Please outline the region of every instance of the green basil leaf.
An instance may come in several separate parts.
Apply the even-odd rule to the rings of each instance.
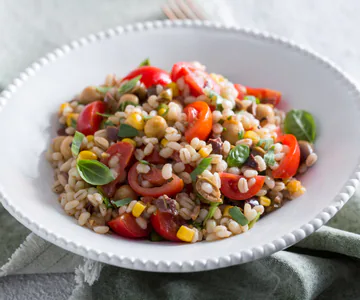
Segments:
[[[221,202],[217,203],[212,202],[210,205],[208,213],[203,222],[204,226],[208,220],[212,218],[215,212],[217,207],[221,204]]]
[[[251,229],[259,219],[260,217],[260,213],[258,213],[256,217],[250,222],[249,222],[248,226],[250,230]]]
[[[141,79],[142,75],[138,75],[121,86],[118,91],[120,94],[124,94],[130,92],[136,86],[138,81]]]
[[[146,59],[142,61],[139,65],[139,67],[144,66],[150,66],[151,65],[150,62],[149,58],[146,58]]]
[[[77,121],[73,118],[71,118],[71,128],[72,126],[75,130],[77,127]]]
[[[98,112],[95,113],[98,115],[104,117],[108,117],[113,116],[111,114],[107,114]]]
[[[110,126],[115,126],[115,124],[109,120],[106,120],[104,123],[104,125],[105,127]]]
[[[77,156],[79,153],[80,148],[83,140],[85,136],[80,132],[76,131],[74,135],[74,136],[71,147],[72,154],[75,156]]]
[[[241,130],[238,134],[238,139],[240,140],[244,138],[244,130]]]
[[[242,165],[246,161],[250,154],[250,148],[246,145],[237,145],[230,151],[228,156],[227,158],[227,162],[229,167],[238,167]]]
[[[303,140],[313,143],[316,137],[316,125],[313,116],[309,112],[302,110],[292,110],[287,113],[284,124],[284,129],[285,133],[292,134],[299,140]]]
[[[199,164],[190,174],[191,178],[193,182],[196,181],[198,175],[202,174],[203,172],[211,163],[212,158],[208,157],[209,158],[203,158],[201,162]]]
[[[113,87],[103,86],[99,86],[101,87],[96,87],[96,90],[100,93],[105,94]]]
[[[154,117],[152,116],[148,115],[150,116],[143,116],[143,119],[146,121],[151,119],[152,118]]]
[[[113,205],[118,208],[129,204],[129,203],[134,200],[130,198],[125,198],[123,199],[115,201],[113,199],[111,202],[112,206]]]
[[[139,160],[140,163],[146,165],[150,165],[150,163],[145,160]]]
[[[268,152],[264,155],[264,159],[265,163],[269,166],[273,166],[276,163],[275,159],[275,155],[273,147],[268,150]]]
[[[244,226],[248,224],[249,222],[242,212],[241,211],[239,207],[233,206],[235,207],[233,207],[229,209],[229,213],[233,220],[234,220],[242,226]]]
[[[137,106],[139,105],[129,101],[126,101],[122,103],[119,105],[119,107],[118,111],[123,111],[121,112],[125,111],[126,107],[129,105]]]
[[[109,198],[105,196],[103,191],[101,187],[98,187],[97,189],[99,193],[99,195],[100,193],[103,199],[103,203],[105,204],[106,208],[113,208],[112,204],[110,202]]]
[[[119,128],[118,135],[118,136],[122,138],[133,137],[137,136],[139,134],[137,129],[127,124],[121,124]]]
[[[86,182],[93,185],[104,185],[114,180],[115,179],[112,173],[108,167],[100,162],[96,160],[78,160],[77,163],[77,169],[82,179]]]
[[[263,149],[267,151],[273,144],[274,143],[273,139],[269,138],[267,139],[260,139],[258,143],[257,142],[257,146],[263,147]]]
[[[162,118],[163,116],[164,118],[167,114],[169,110],[169,109],[168,105],[167,105],[163,103],[159,105],[157,109],[157,111],[158,111],[163,108],[165,109],[165,111],[162,115],[161,113]]]
[[[202,230],[203,228],[203,224],[201,223],[197,223],[199,222],[191,221],[193,222],[189,223],[199,230]]]
[[[216,110],[222,111],[223,109],[222,104],[224,100],[224,98],[219,95],[219,94],[212,90],[208,88],[205,88],[204,91],[206,95],[210,100],[210,105],[215,106],[216,108]]]
[[[154,231],[151,231],[150,236],[150,241],[155,242],[163,241],[164,239],[163,237],[159,235],[156,231],[152,230]]]
[[[249,100],[256,104],[260,104],[260,101],[257,97],[249,95],[246,95],[244,98],[244,100]]]

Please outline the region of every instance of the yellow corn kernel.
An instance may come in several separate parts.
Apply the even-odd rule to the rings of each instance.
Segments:
[[[94,140],[94,136],[93,135],[89,135],[87,136],[86,137],[88,142],[93,142]]]
[[[215,73],[211,73],[210,76],[213,79],[219,84],[220,84],[225,81],[224,77],[221,75]]]
[[[212,148],[205,146],[207,147],[202,147],[198,152],[201,156],[201,157],[205,158],[205,157],[209,156],[212,150]]]
[[[259,142],[260,138],[258,134],[256,132],[249,130],[251,131],[246,131],[244,135],[244,139],[251,139],[255,145]]]
[[[166,85],[168,86],[165,87],[171,88],[173,97],[175,97],[179,96],[179,90],[177,84],[174,82],[172,82]]]
[[[69,113],[66,118],[66,123],[69,128],[72,124],[72,120],[77,120],[79,115],[80,114],[74,113]]]
[[[97,155],[93,152],[92,151],[84,150],[79,153],[78,158],[80,160],[97,160]]]
[[[177,237],[181,240],[187,242],[191,242],[194,236],[195,231],[186,226],[182,225],[177,232]]]
[[[268,197],[264,196],[260,196],[259,198],[260,202],[260,204],[264,206],[265,207],[267,207],[271,205],[271,201]]]
[[[164,108],[160,108],[158,111],[158,115],[162,116],[166,113],[167,109],[163,107]]]
[[[296,180],[293,180],[289,182],[286,186],[288,190],[291,194],[297,192],[301,190],[302,186],[300,181]]]
[[[123,140],[122,138],[122,142],[126,142],[132,144],[135,148],[136,146],[136,142],[132,139],[128,138],[124,138]]]
[[[127,124],[131,126],[138,130],[143,130],[145,125],[145,122],[142,116],[138,113],[132,113],[127,117],[126,121],[126,125]]]
[[[134,206],[132,210],[132,215],[135,217],[139,217],[145,209],[146,207],[146,205],[140,201],[138,201]]]
[[[168,145],[168,140],[165,138],[164,137],[161,141],[161,145],[164,147],[166,147],[167,143]]]
[[[63,103],[60,105],[59,111],[59,114],[62,114],[66,107],[69,107],[69,103],[67,102]]]
[[[226,206],[225,207],[223,212],[223,216],[226,217],[230,217],[229,210],[234,206],[228,205]]]

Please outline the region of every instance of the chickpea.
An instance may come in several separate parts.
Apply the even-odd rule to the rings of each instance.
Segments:
[[[114,196],[114,199],[119,200],[127,198],[131,198],[129,199],[135,200],[138,198],[137,195],[132,189],[129,185],[123,185],[117,189]]]
[[[223,123],[223,127],[224,129],[222,133],[222,137],[226,140],[230,142],[231,144],[235,145],[236,143],[239,139],[239,132],[243,131],[244,129],[241,123],[241,122],[236,121],[234,118],[229,119],[231,120],[227,120]]]
[[[80,103],[85,104],[91,103],[91,102],[102,99],[102,95],[95,89],[97,88],[93,86],[89,86],[85,88],[80,95],[79,100]]]
[[[165,134],[165,131],[168,126],[165,119],[163,117],[159,116],[154,116],[154,117],[147,121],[144,128],[144,131],[147,137],[155,137],[159,139],[163,138]]]
[[[256,118],[261,121],[261,120],[266,119],[270,123],[274,123],[274,111],[271,105],[265,104],[258,104],[256,107]]]
[[[121,103],[126,103],[126,102],[130,104],[130,103],[134,105],[138,105],[139,103],[139,99],[136,95],[132,94],[125,94],[121,96],[119,101],[119,105],[123,104]]]

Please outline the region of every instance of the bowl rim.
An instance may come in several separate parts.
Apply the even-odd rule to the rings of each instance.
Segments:
[[[154,261],[131,257],[125,257],[95,250],[79,244],[70,238],[62,237],[48,230],[14,207],[0,186],[0,200],[6,210],[22,224],[44,239],[64,249],[91,259],[126,268],[146,271],[169,272],[191,272],[215,269],[252,261],[267,256],[284,249],[298,242],[311,234],[332,218],[342,207],[354,193],[360,179],[360,165],[358,161],[354,166],[354,170],[340,191],[334,198],[330,205],[326,207],[313,219],[299,228],[273,241],[260,246],[226,255],[219,255],[216,259],[190,260],[181,262],[171,261]],[[350,76],[325,57],[305,47],[290,40],[259,30],[234,26],[228,26],[217,22],[194,20],[178,20],[174,21],[166,20],[157,20],[137,23],[130,25],[120,26],[83,37],[60,47],[49,53],[32,64],[22,72],[0,93],[0,113],[6,104],[21,86],[25,82],[37,73],[42,67],[79,48],[87,46],[99,41],[130,33],[167,28],[210,28],[217,31],[222,30],[243,34],[255,39],[273,43],[297,52],[312,59],[315,63],[320,64],[331,72],[343,83],[354,96],[360,99],[360,91]]]

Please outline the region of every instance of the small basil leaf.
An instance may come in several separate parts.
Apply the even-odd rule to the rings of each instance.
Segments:
[[[150,62],[149,58],[146,58],[146,59],[142,61],[139,65],[139,67],[144,66],[150,66],[151,65]]]
[[[211,105],[217,108],[215,109],[221,111],[223,110],[222,104],[224,100],[224,98],[222,97],[214,91],[208,88],[205,88],[204,91],[206,95],[210,100],[210,105]]]
[[[130,137],[134,137],[138,135],[138,130],[131,126],[127,124],[121,124],[119,128],[118,135],[119,137],[124,138]]]
[[[271,147],[265,155],[264,154],[264,159],[265,163],[269,166],[275,166],[273,165],[277,162],[275,162],[275,155],[273,147],[272,148]]]
[[[125,198],[120,200],[114,201],[112,199],[111,204],[114,206],[118,208],[129,204],[129,203],[134,200],[130,198]]]
[[[211,163],[212,158],[208,157],[209,158],[203,158],[201,162],[199,164],[190,174],[191,178],[193,182],[196,181],[198,175],[202,174],[203,172]]]
[[[244,100],[249,100],[256,104],[260,104],[260,100],[256,97],[254,96],[248,95],[244,97]]]
[[[256,217],[250,222],[249,221],[248,227],[249,225],[249,229],[251,229],[259,219],[260,217],[260,213],[258,213]]]
[[[239,208],[240,207],[233,207],[229,209],[229,213],[232,218],[233,219],[242,226],[244,226],[248,224],[249,222],[245,216],[244,215]]]
[[[124,102],[119,105],[119,109],[117,110],[121,111],[125,111],[126,107],[129,105],[137,106],[139,105],[132,102],[128,101],[126,101]]]
[[[100,162],[96,160],[78,160],[77,163],[77,169],[82,179],[86,182],[93,185],[104,185],[114,180],[115,179],[112,173],[108,167]]]
[[[222,202],[217,203],[213,203],[215,202],[211,203],[209,209],[208,213],[203,222],[204,226],[205,225],[207,221],[213,217],[215,212],[217,208],[221,203]]]
[[[263,147],[264,150],[268,150],[273,144],[274,143],[273,139],[269,138],[267,139],[260,139],[258,143],[257,142],[257,146]]]
[[[104,117],[110,117],[111,115],[112,114],[99,113],[101,112],[96,112],[97,115]]]
[[[165,109],[165,112],[161,114],[159,114],[163,117],[165,117],[167,114],[169,110],[169,109],[168,105],[167,105],[163,103],[159,105],[157,109],[158,113],[160,109]]]
[[[250,148],[246,145],[237,145],[230,151],[228,156],[227,158],[227,162],[229,167],[238,167],[242,165],[246,161],[250,154]]]
[[[150,234],[150,241],[155,242],[163,241],[164,239],[163,237],[159,235],[156,231],[152,231]]]
[[[121,86],[118,91],[120,94],[124,94],[130,92],[136,86],[138,81],[141,79],[142,75],[138,75]]]
[[[241,130],[238,134],[238,139],[240,140],[244,138],[244,130]]]
[[[98,191],[101,195],[103,199],[103,203],[105,204],[106,208],[113,208],[113,207],[110,202],[109,198],[105,196],[102,188],[100,187],[102,186],[98,186],[97,189]]]
[[[313,116],[309,112],[302,110],[292,110],[287,113],[284,124],[285,133],[292,134],[299,140],[305,140],[312,143],[316,137],[316,125]]]
[[[140,163],[146,165],[150,165],[150,163],[145,160],[139,160]]]
[[[83,140],[85,136],[80,132],[76,131],[72,142],[71,149],[73,155],[76,156],[79,154],[79,151]]]
[[[106,120],[104,123],[104,125],[105,127],[110,126],[115,126],[115,124],[109,120]]]
[[[71,118],[71,128],[72,126],[75,130],[77,127],[77,121],[73,118]]]
[[[99,86],[101,87],[97,87],[96,90],[100,93],[105,94],[113,87],[103,86]]]

